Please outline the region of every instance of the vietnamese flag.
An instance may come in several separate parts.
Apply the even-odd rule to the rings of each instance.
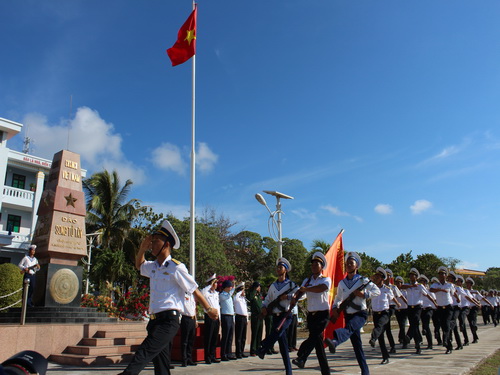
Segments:
[[[196,51],[196,28],[197,10],[197,6],[193,11],[186,21],[179,30],[177,40],[171,48],[167,49],[167,53],[172,63],[172,66],[176,66],[185,62],[195,55]]]
[[[341,230],[328,251],[325,255],[328,264],[327,268],[323,270],[323,276],[330,277],[332,282],[330,291],[329,292],[329,305],[330,309],[336,295],[337,288],[340,281],[345,278],[344,263],[344,256],[343,241],[342,237],[344,230]],[[343,312],[338,320],[333,324],[329,323],[324,332],[324,336],[329,338],[333,337],[333,331],[338,328],[343,328],[344,326]]]

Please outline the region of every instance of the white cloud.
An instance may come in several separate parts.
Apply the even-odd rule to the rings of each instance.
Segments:
[[[154,164],[158,167],[162,169],[169,170],[176,172],[182,175],[185,174],[188,164],[183,160],[180,149],[175,145],[168,143],[162,143],[160,146],[153,150],[152,155],[152,159]]]
[[[430,201],[426,200],[416,200],[414,204],[410,206],[410,208],[413,214],[420,214],[430,209],[433,205]]]
[[[387,204],[377,204],[374,209],[375,211],[376,212],[382,215],[386,215],[394,213],[393,212],[393,208],[391,205]]]
[[[461,150],[456,146],[451,146],[444,149],[438,154],[430,158],[435,160],[438,159],[443,159],[453,155],[459,152]]]
[[[462,261],[457,266],[458,269],[463,269],[478,270],[480,269],[480,265],[479,264],[474,262]]]
[[[362,222],[363,220],[362,218],[351,214],[350,213],[341,211],[338,207],[336,207],[329,205],[324,205],[326,206],[321,206],[321,208],[333,214],[333,215],[340,216],[352,217],[353,218],[359,222]]]
[[[138,185],[145,180],[144,172],[132,164],[132,162],[126,159],[121,149],[122,139],[121,135],[115,132],[114,125],[101,118],[98,112],[87,107],[79,107],[76,112],[75,117],[67,123],[62,121],[58,124],[49,124],[45,116],[38,114],[27,114],[23,121],[29,130],[29,137],[33,139],[34,154],[51,160],[54,154],[63,149],[68,149],[76,153],[80,154],[82,167],[92,172],[106,168],[110,170],[114,169],[127,175],[119,175],[125,179],[130,178]]]
[[[212,151],[206,143],[200,142],[198,145],[198,150],[196,154],[196,163],[199,170],[203,173],[208,173],[212,171],[215,165],[218,160],[218,155],[212,152]]]
[[[315,220],[316,218],[316,214],[307,210],[308,209],[297,209],[295,210],[291,210],[291,212],[299,217],[299,218],[309,220]]]

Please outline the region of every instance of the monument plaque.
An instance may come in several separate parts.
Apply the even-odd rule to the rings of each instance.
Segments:
[[[77,261],[87,255],[86,246],[85,217],[86,216],[85,197],[82,189],[80,159],[80,155],[66,150],[63,150],[55,154],[49,175],[48,182],[43,192],[38,211],[38,219],[33,239],[33,243],[37,245],[37,256],[42,267],[37,276],[37,286],[35,292],[35,304],[39,306],[80,306],[80,301],[82,278],[82,270]]]

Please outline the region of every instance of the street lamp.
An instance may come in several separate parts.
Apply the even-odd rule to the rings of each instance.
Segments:
[[[261,204],[266,207],[270,215],[268,223],[268,227],[271,237],[278,242],[278,257],[282,257],[282,249],[283,245],[282,236],[282,223],[281,216],[282,212],[281,207],[281,203],[280,199],[294,199],[294,198],[285,194],[275,191],[263,191],[264,193],[275,196],[277,201],[276,205],[276,209],[273,213],[267,205],[266,201],[262,195],[258,193],[255,196],[256,200]],[[277,216],[277,219],[274,217]]]
[[[92,245],[94,241],[100,233],[92,233],[90,234],[86,234],[88,245],[88,252],[87,256],[88,258],[87,262],[86,260],[82,258],[83,263],[86,264],[87,268],[86,286],[86,290],[85,294],[88,294],[89,290],[89,279],[91,263],[92,247]]]

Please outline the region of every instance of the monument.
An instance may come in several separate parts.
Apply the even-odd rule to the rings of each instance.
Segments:
[[[78,265],[78,261],[87,254],[86,247],[85,216],[86,216],[85,197],[82,188],[80,158],[78,154],[63,149],[54,156],[47,183],[43,192],[38,210],[38,218],[32,243],[37,245],[37,257],[41,266],[40,270],[37,274],[37,279],[34,297],[35,306],[58,307],[62,306],[79,307],[81,302],[82,267]]]

